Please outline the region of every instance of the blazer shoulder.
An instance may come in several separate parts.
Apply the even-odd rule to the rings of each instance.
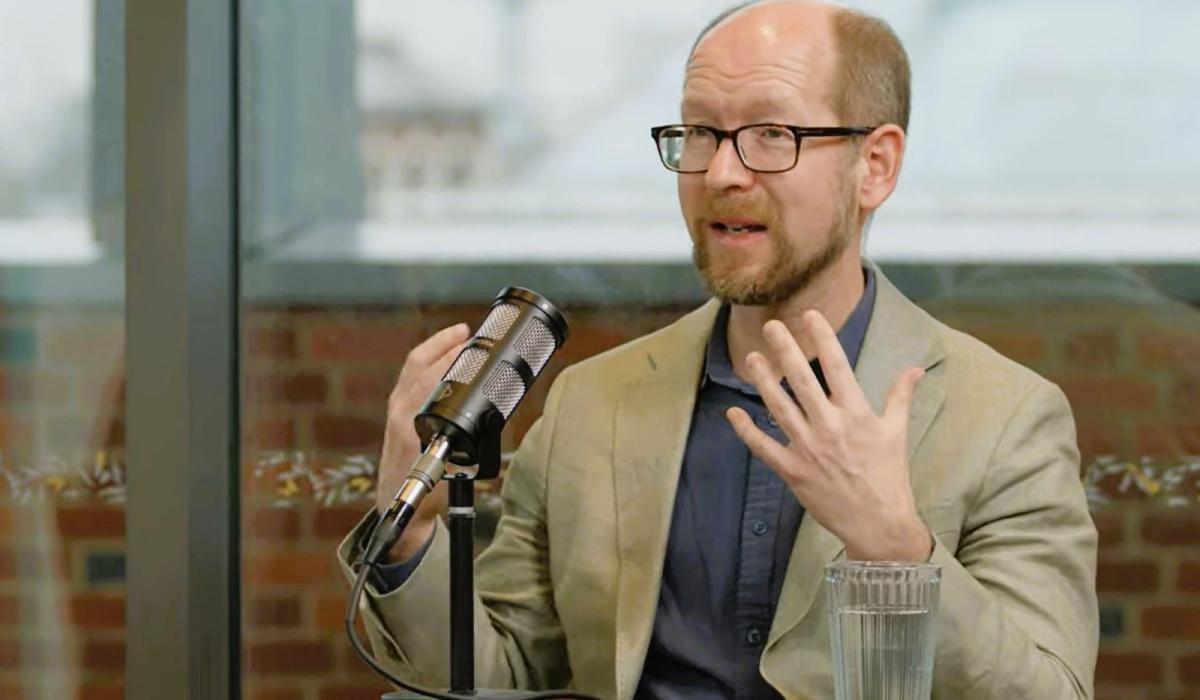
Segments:
[[[637,381],[646,375],[652,375],[671,363],[695,361],[695,355],[702,352],[708,341],[718,306],[715,302],[710,301],[661,328],[575,363],[563,370],[559,377],[570,377],[573,386],[592,386],[598,384],[616,387]]]
[[[1015,409],[1025,398],[1034,393],[1061,395],[1061,391],[1056,384],[1029,368],[1005,356],[982,341],[964,332],[952,328],[933,318],[933,323],[946,354],[944,361],[948,385],[986,398],[997,408],[1007,407],[1010,411]]]

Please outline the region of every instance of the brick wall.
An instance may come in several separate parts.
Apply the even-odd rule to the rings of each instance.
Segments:
[[[938,316],[1061,383],[1075,408],[1094,516],[1102,535],[1100,572],[1102,647],[1097,681],[1099,699],[1200,700],[1200,465],[1200,412],[1200,312],[1182,305],[1092,301],[1024,304],[943,300],[925,304]],[[483,318],[484,306],[412,309],[284,307],[254,308],[244,316],[243,624],[245,697],[264,700],[375,698],[385,689],[352,655],[341,634],[345,590],[331,554],[335,544],[368,507],[386,397],[407,352],[419,340],[448,323]],[[17,311],[0,313],[0,469],[6,478],[0,500],[0,696],[120,698],[123,657],[123,514],[121,508],[122,386],[119,314]],[[546,371],[553,376],[566,365],[665,324],[686,309],[571,308],[572,338]],[[550,377],[545,377],[514,417],[504,442],[510,450],[540,411]]]

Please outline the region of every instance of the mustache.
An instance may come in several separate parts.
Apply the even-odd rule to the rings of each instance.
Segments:
[[[764,202],[722,197],[708,200],[703,209],[697,216],[697,223],[702,225],[720,218],[747,218],[752,219],[772,229],[777,227],[778,217],[775,208]]]

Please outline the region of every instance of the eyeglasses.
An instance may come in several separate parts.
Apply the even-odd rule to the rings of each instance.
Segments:
[[[727,138],[732,140],[742,164],[749,170],[760,173],[777,173],[792,169],[797,164],[802,138],[809,137],[851,136],[869,134],[878,127],[803,127],[774,124],[751,124],[730,131],[688,123],[652,127],[651,134],[657,145],[660,158],[665,168],[678,173],[701,173],[707,170],[722,141]]]

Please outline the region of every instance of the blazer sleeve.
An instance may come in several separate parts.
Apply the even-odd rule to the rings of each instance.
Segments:
[[[502,513],[493,542],[478,560],[474,606],[476,683],[478,687],[507,688],[564,688],[570,677],[563,632],[554,605],[549,569],[545,511],[546,472],[565,372],[551,387],[543,416],[528,431],[507,471],[502,492]],[[440,520],[423,559],[404,583],[394,590],[381,594],[368,583],[361,609],[375,657],[401,677],[427,686],[446,687],[449,683],[449,533]],[[367,522],[360,523],[338,548],[338,559],[347,578],[354,579],[350,564]]]
[[[1055,700],[1092,698],[1098,639],[1098,609],[1095,588],[1097,538],[1079,476],[1079,459],[1073,419],[1067,399],[1055,385],[1043,381],[1036,384],[1019,403],[1000,434],[979,491],[968,511],[956,553],[937,542],[932,561],[941,565],[943,572],[934,676],[934,698]]]

